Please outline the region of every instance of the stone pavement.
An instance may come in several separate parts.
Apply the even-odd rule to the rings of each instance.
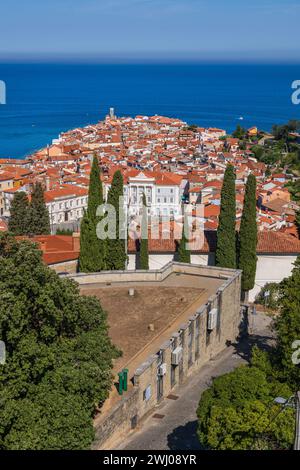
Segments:
[[[165,399],[137,429],[128,435],[127,439],[120,444],[116,449],[133,450],[196,450],[201,448],[196,435],[197,425],[196,411],[201,394],[210,385],[212,378],[230,372],[239,365],[247,363],[252,344],[258,344],[267,348],[273,338],[269,328],[270,318],[262,314],[258,314],[248,322],[251,329],[251,335],[237,344],[230,346],[208,363],[196,374],[187,379],[185,383],[172,392],[178,399]],[[164,417],[154,418],[155,413]]]

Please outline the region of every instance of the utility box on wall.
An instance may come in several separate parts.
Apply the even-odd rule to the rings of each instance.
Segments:
[[[158,376],[162,376],[166,375],[167,371],[167,365],[168,364],[164,363],[160,365],[158,369]]]
[[[171,359],[171,364],[177,366],[175,365],[179,365],[182,360],[183,356],[183,351],[182,347],[178,347],[172,352]]]

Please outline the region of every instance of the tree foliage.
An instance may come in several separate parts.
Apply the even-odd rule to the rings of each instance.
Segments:
[[[45,235],[50,234],[50,224],[49,213],[44,200],[44,191],[42,185],[38,182],[34,186],[31,196],[30,204],[26,192],[16,192],[13,199],[10,210],[9,229],[14,235]]]
[[[276,140],[283,140],[287,141],[289,138],[289,133],[294,132],[300,130],[300,121],[294,120],[290,120],[287,124],[279,125],[273,125],[272,130],[272,132]]]
[[[16,192],[12,201],[10,211],[10,217],[8,227],[9,231],[18,236],[22,235],[26,235],[28,232],[28,223],[27,219],[28,217],[29,201],[26,193],[21,191],[20,192]]]
[[[141,231],[140,252],[140,269],[144,270],[148,270],[149,268],[149,262],[148,241],[148,219],[147,208],[146,197],[144,193],[143,196],[143,209],[141,227]]]
[[[276,317],[274,324],[277,338],[277,350],[279,365],[283,378],[296,387],[299,387],[300,381],[300,365],[293,362],[292,358],[294,353],[296,352],[293,346],[293,343],[300,340],[300,257],[299,255],[294,265],[294,268],[290,277],[283,280],[280,285],[279,301],[280,309],[280,315]]]
[[[27,241],[18,242],[6,233],[0,237],[0,337],[6,344],[6,363],[0,367],[0,449],[84,449],[89,447],[93,438],[92,417],[96,407],[102,404],[108,395],[112,382],[112,359],[118,355],[109,338],[106,316],[96,298],[81,296],[77,284],[70,280],[62,279],[53,271],[43,264],[41,252],[31,243]]]
[[[191,253],[189,249],[188,248],[189,241],[187,235],[186,237],[186,233],[188,230],[188,218],[186,214],[185,213],[182,229],[182,234],[178,247],[178,258],[179,262],[186,263],[191,263]]]
[[[72,236],[73,234],[73,230],[69,229],[62,228],[58,228],[56,231],[56,235],[68,236]]]
[[[279,308],[279,301],[280,285],[281,284],[273,282],[275,283],[268,283],[264,285],[264,286],[257,295],[255,299],[255,303],[263,305],[267,307],[267,308],[274,309],[274,310]]]
[[[93,158],[89,184],[88,203],[88,207],[87,212],[90,220],[96,225],[97,221],[97,208],[103,204],[103,190],[102,183],[100,177],[100,171],[99,166],[98,159],[95,155]]]
[[[115,210],[115,214],[109,215],[115,217],[116,236],[115,239],[108,239],[107,264],[108,269],[115,270],[124,270],[127,260],[125,248],[126,238],[124,230],[126,230],[124,216],[124,206],[122,202],[120,202],[124,195],[123,184],[123,177],[121,172],[118,169],[114,174],[111,187],[108,194],[107,203],[112,205]]]
[[[97,236],[97,225],[103,218],[100,207],[103,206],[103,191],[98,161],[97,157],[94,155],[90,176],[88,202],[88,207],[82,219],[80,229],[80,247],[79,268],[81,272],[97,272],[106,269],[106,255],[107,245],[106,241]]]
[[[270,381],[266,373],[254,366],[241,366],[233,371],[215,379],[211,387],[203,393],[197,410],[198,422],[198,436],[201,443],[205,448],[221,450],[274,449],[281,448],[288,449],[292,447],[294,432],[294,411],[290,409],[278,415],[279,407],[274,402],[274,397],[279,396],[289,398],[291,394],[289,387],[275,380]]]
[[[242,271],[242,291],[248,291],[253,289],[255,282],[257,259],[256,251],[257,243],[257,233],[256,210],[256,179],[254,175],[250,174],[248,177],[245,192],[244,204],[238,242],[238,266]]]
[[[246,136],[247,132],[245,128],[244,128],[239,124],[238,124],[235,131],[232,133],[232,137],[240,139],[242,139]]]
[[[236,218],[235,180],[235,171],[233,165],[228,165],[225,171],[224,180],[221,193],[221,208],[217,233],[216,262],[217,266],[229,268],[236,268],[236,232],[235,228]]]
[[[252,348],[251,366],[245,366],[214,380],[212,387],[202,394],[198,409],[199,426],[198,433],[201,444],[208,448],[219,449],[286,449],[291,448],[294,438],[295,409],[286,407],[280,414],[280,408],[274,402],[275,397],[280,396],[286,399],[290,398],[299,388],[300,378],[299,348],[300,328],[300,255],[296,261],[291,276],[275,286],[276,300],[276,305],[280,310],[274,321],[274,329],[276,333],[276,343],[267,351],[262,351],[257,347]],[[265,288],[271,290],[272,285]]]
[[[41,183],[37,182],[34,186],[31,196],[30,206],[29,207],[27,221],[27,233],[34,235],[45,235],[50,234],[50,224],[49,213],[45,203],[44,196],[44,191]]]
[[[80,226],[80,244],[79,267],[79,271],[88,273],[101,271],[101,268],[104,267],[103,262],[103,253],[100,249],[102,245],[99,242],[96,231],[96,227],[89,217],[87,212],[85,210]]]

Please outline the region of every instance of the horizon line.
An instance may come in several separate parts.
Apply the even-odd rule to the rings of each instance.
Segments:
[[[0,65],[32,65],[36,64],[63,65],[259,65],[263,66],[280,65],[286,66],[291,65],[295,66],[300,65],[300,59],[295,60],[271,59],[268,60],[259,58],[246,60],[242,59],[171,59],[154,58],[152,59],[117,59],[117,58],[108,60],[106,59],[89,58],[91,59],[79,58],[46,57],[40,58],[34,57],[26,59],[22,58],[9,59],[6,57],[0,57]]]

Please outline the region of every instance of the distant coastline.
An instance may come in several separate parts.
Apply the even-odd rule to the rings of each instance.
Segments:
[[[274,123],[282,123],[292,119],[300,119],[300,106],[293,106],[290,98],[292,81],[300,77],[300,65],[222,64],[199,64],[195,63],[167,64],[69,64],[58,63],[54,64],[38,63],[32,64],[0,63],[0,79],[7,83],[7,105],[0,106],[0,158],[21,158],[51,143],[61,132],[96,122],[103,119],[108,108],[113,105],[119,115],[127,115],[132,117],[138,114],[152,115],[157,114],[179,118],[191,124],[207,127],[216,126],[231,132],[239,123],[248,128],[255,125],[264,130],[269,131]]]

